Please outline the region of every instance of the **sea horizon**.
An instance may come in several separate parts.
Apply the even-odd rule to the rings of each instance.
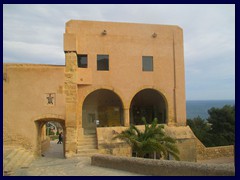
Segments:
[[[235,105],[235,99],[227,99],[225,100],[186,100],[186,105],[187,119],[191,119],[195,118],[199,116],[201,118],[206,120],[207,119],[209,115],[208,114],[208,110],[213,107],[217,108],[221,108],[226,105]]]

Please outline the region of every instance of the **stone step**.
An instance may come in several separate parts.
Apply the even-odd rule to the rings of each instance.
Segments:
[[[88,145],[77,145],[77,149],[96,149],[97,148],[97,144],[92,144]]]
[[[97,144],[97,140],[95,139],[80,139],[82,140],[78,140],[77,143],[79,145],[96,145]]]
[[[76,142],[83,143],[92,143],[92,142],[96,143],[98,141],[95,139],[81,139]]]
[[[78,149],[77,152],[77,154],[84,154],[93,153],[97,153],[98,151],[98,149]]]
[[[89,140],[87,141],[96,140],[96,136],[92,137],[80,137],[79,136],[78,141]]]
[[[77,153],[76,155],[80,157],[89,157],[97,153],[98,153],[97,144],[97,139],[96,134],[92,134],[94,135],[85,135],[79,138],[77,144]]]
[[[3,163],[4,167],[7,165],[18,152],[18,151],[21,149],[17,148],[12,150],[11,151],[7,156],[8,157],[4,158]]]
[[[73,155],[76,157],[90,157],[96,154],[98,154],[98,152],[94,153],[89,153],[79,154]]]
[[[35,158],[34,155],[30,154],[29,155],[21,165],[20,167],[23,168],[28,168],[32,162]]]
[[[78,140],[77,145],[97,145],[97,142],[95,141],[79,141]]]
[[[90,135],[96,135],[96,129],[90,129],[92,128],[88,129],[84,129],[84,135],[87,135],[85,136]]]
[[[83,139],[78,139],[77,141],[82,142],[91,141],[89,142],[93,141],[97,141],[97,139],[95,138],[83,138],[85,139],[81,138]]]
[[[12,171],[15,164],[20,160],[23,155],[24,151],[25,150],[21,149],[18,151],[17,152],[14,156],[13,155],[10,161],[5,165],[4,170],[5,171]]]
[[[10,154],[14,149],[15,148],[4,148],[3,155],[4,160],[6,157],[7,159],[8,154],[9,156]]]
[[[12,170],[13,170],[17,168],[21,167],[22,163],[26,160],[29,155],[29,153],[24,151],[20,153],[22,154],[18,155],[20,156],[19,159],[16,160],[14,164],[11,164],[13,165],[9,167],[11,171]]]

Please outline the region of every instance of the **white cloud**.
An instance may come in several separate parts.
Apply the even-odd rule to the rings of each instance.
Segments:
[[[235,95],[227,88],[222,85],[221,80],[225,78],[235,80],[235,5],[227,4],[186,5],[152,4],[109,4],[66,4],[56,5],[52,4],[42,5],[31,5],[27,4],[19,5],[8,5],[3,5],[3,62],[10,62],[41,63],[64,64],[63,41],[63,34],[65,30],[65,24],[68,20],[73,19],[104,21],[129,22],[156,24],[169,24],[178,25],[183,28],[184,34],[185,68],[186,72],[187,98],[195,99],[193,96],[189,96],[195,89],[188,85],[193,82],[200,87],[208,86],[208,79],[217,83],[216,87],[216,91],[222,87],[226,90],[225,94],[231,94],[233,99]],[[232,80],[228,87],[234,88],[235,84]]]
[[[18,42],[4,41],[3,43],[3,47],[5,50],[3,56],[3,58],[7,60],[8,62],[25,63],[34,63],[53,64],[57,64],[61,65],[65,64],[65,62],[63,48],[59,48],[59,46],[50,45],[44,44],[37,44],[22,42]]]

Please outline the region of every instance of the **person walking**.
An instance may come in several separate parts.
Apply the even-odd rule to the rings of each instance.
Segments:
[[[62,144],[62,132],[60,132],[58,138],[59,139],[57,143],[58,144]]]

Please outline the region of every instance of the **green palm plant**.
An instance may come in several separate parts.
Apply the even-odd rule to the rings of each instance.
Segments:
[[[157,123],[157,119],[155,118],[152,123],[153,124],[147,124],[146,120],[142,118],[142,122],[143,120],[145,126],[145,130],[143,132],[138,129],[135,125],[131,125],[128,129],[114,136],[113,139],[120,139],[126,142],[131,146],[133,151],[136,152],[138,157],[143,157],[147,154],[152,154],[155,152],[161,155],[166,159],[167,159],[168,155],[169,154],[173,156],[176,160],[179,160],[179,151],[176,145],[176,140],[166,135],[165,134],[163,125],[158,125]]]

